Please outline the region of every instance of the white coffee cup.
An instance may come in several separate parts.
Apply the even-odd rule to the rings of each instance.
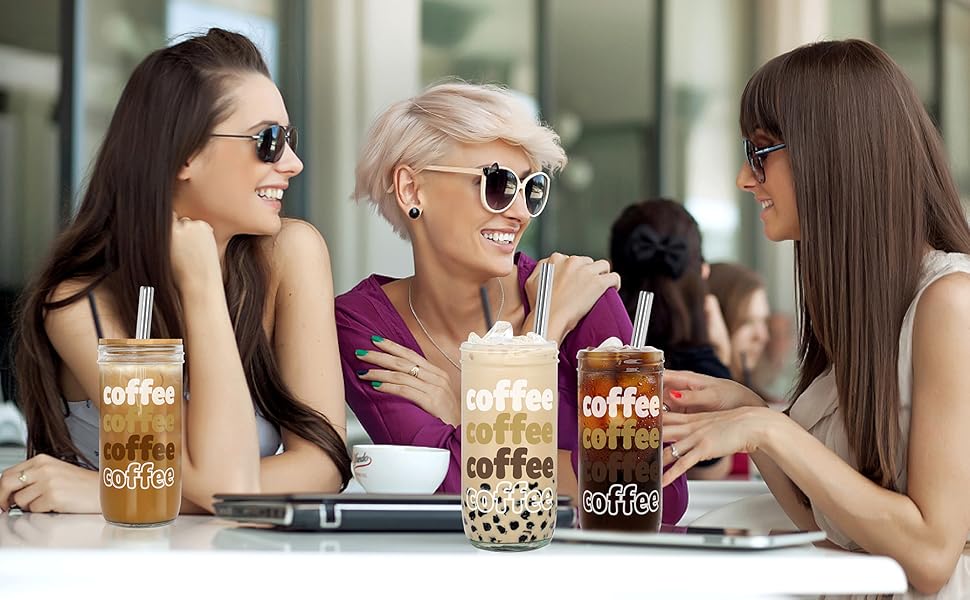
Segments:
[[[352,468],[356,481],[369,493],[410,494],[433,494],[447,475],[450,453],[447,449],[411,446],[389,445],[355,445],[353,449]]]

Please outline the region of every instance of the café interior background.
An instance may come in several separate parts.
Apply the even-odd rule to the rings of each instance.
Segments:
[[[350,200],[357,149],[368,124],[385,106],[447,76],[509,85],[560,133],[571,162],[554,183],[551,206],[531,228],[522,248],[535,256],[557,251],[606,257],[609,224],[625,205],[659,194],[683,201],[701,224],[707,260],[744,262],[766,276],[774,311],[793,311],[792,244],[770,244],[763,237],[755,203],[733,185],[742,160],[737,120],[739,96],[748,77],[763,61],[803,43],[830,38],[860,37],[874,41],[888,51],[914,81],[929,111],[941,128],[965,205],[970,197],[970,0],[30,0],[0,0],[0,257],[0,374],[9,400],[11,305],[60,227],[77,206],[90,165],[129,73],[144,56],[176,35],[216,25],[246,33],[261,46],[287,102],[292,122],[301,128],[300,154],[307,167],[285,195],[284,212],[313,221],[330,243],[336,292],[344,292],[372,271],[400,277],[410,273],[410,252],[381,220]]]

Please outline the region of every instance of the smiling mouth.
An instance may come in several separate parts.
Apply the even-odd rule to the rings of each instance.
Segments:
[[[770,208],[774,206],[773,201],[769,200],[771,199],[767,199],[765,200],[761,200],[760,203],[762,207],[762,209],[766,209]]]
[[[257,195],[265,200],[280,201],[282,200],[284,194],[284,190],[279,188],[265,188],[256,190]]]
[[[512,244],[515,239],[515,234],[511,233],[493,232],[484,232],[480,235],[486,239],[501,245],[505,245]]]

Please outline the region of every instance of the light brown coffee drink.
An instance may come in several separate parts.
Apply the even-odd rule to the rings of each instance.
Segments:
[[[507,343],[495,344],[466,342],[462,346],[462,481],[463,521],[466,535],[475,547],[493,550],[524,550],[542,547],[551,541],[555,528],[557,503],[558,350],[556,343],[522,338],[520,344]]]
[[[181,500],[182,399],[183,358],[181,340],[167,339],[100,340],[99,351],[100,387],[102,394],[99,399],[101,432],[100,437],[101,506],[104,518],[114,524],[130,526],[148,526],[165,524],[175,519],[179,511]]]

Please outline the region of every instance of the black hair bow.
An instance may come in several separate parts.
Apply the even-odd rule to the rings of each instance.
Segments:
[[[626,251],[629,258],[642,269],[668,275],[673,279],[678,279],[683,274],[688,262],[688,247],[685,239],[675,235],[662,237],[657,231],[647,224],[639,224],[631,233],[626,245]]]

